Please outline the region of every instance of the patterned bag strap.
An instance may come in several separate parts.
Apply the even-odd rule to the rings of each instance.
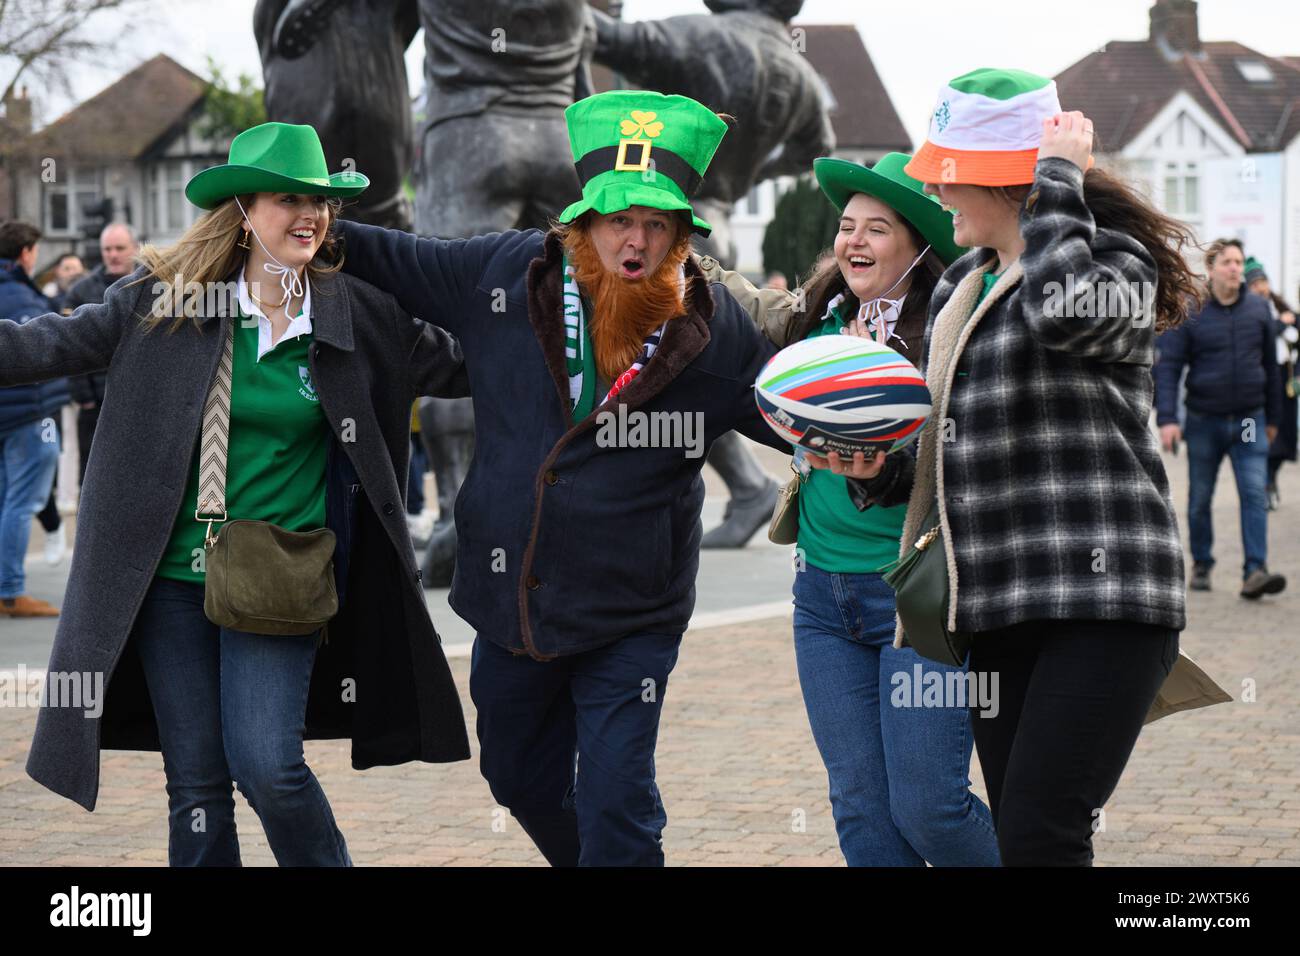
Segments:
[[[200,452],[199,486],[195,519],[208,525],[205,543],[209,545],[215,540],[212,534],[213,522],[226,522],[226,480],[232,388],[234,325],[233,319],[229,324],[217,373],[210,387],[204,408]]]

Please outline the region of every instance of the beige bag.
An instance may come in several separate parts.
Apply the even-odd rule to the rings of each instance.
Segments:
[[[1189,657],[1181,652],[1172,670],[1166,678],[1143,722],[1149,723],[1178,712],[1223,703],[1229,703],[1234,699],[1222,689]]]

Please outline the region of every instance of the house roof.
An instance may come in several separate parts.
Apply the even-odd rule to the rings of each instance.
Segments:
[[[827,85],[834,100],[830,115],[836,138],[836,150],[858,149],[912,151],[911,141],[855,25],[851,24],[809,24],[795,23],[795,27],[806,30],[806,55],[809,62]]]
[[[203,99],[207,83],[203,79],[164,54],[159,54],[126,74],[114,83],[29,137],[24,146],[28,151],[60,156],[93,157],[100,161],[133,160],[146,153],[166,134],[187,118]]]
[[[1200,53],[1170,53],[1153,39],[1139,41],[1114,41],[1074,64],[1055,77],[1063,109],[1082,111],[1093,120],[1102,151],[1119,151],[1138,135],[1178,91],[1186,92],[1247,151],[1278,151],[1300,133],[1300,58],[1273,59],[1237,42],[1200,42]],[[1272,79],[1252,82],[1242,70],[1242,64],[1257,63],[1266,68]]]

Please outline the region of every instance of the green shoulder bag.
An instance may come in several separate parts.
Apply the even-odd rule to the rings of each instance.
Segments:
[[[964,666],[971,644],[970,635],[947,630],[950,598],[950,585],[937,499],[922,523],[919,535],[914,544],[883,577],[895,591],[897,612],[908,644],[924,657],[952,666]]]

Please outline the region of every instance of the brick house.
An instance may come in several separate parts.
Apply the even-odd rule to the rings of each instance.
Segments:
[[[200,133],[205,100],[206,81],[164,54],[150,59],[39,131],[30,131],[30,105],[7,103],[5,113],[17,140],[4,154],[3,204],[12,216],[37,223],[44,233],[43,258],[51,259],[63,252],[76,252],[91,261],[98,261],[97,231],[106,216],[133,224],[142,240],[164,243],[177,239],[198,212],[184,199],[183,186],[197,170],[225,161],[230,140],[212,141]]]

